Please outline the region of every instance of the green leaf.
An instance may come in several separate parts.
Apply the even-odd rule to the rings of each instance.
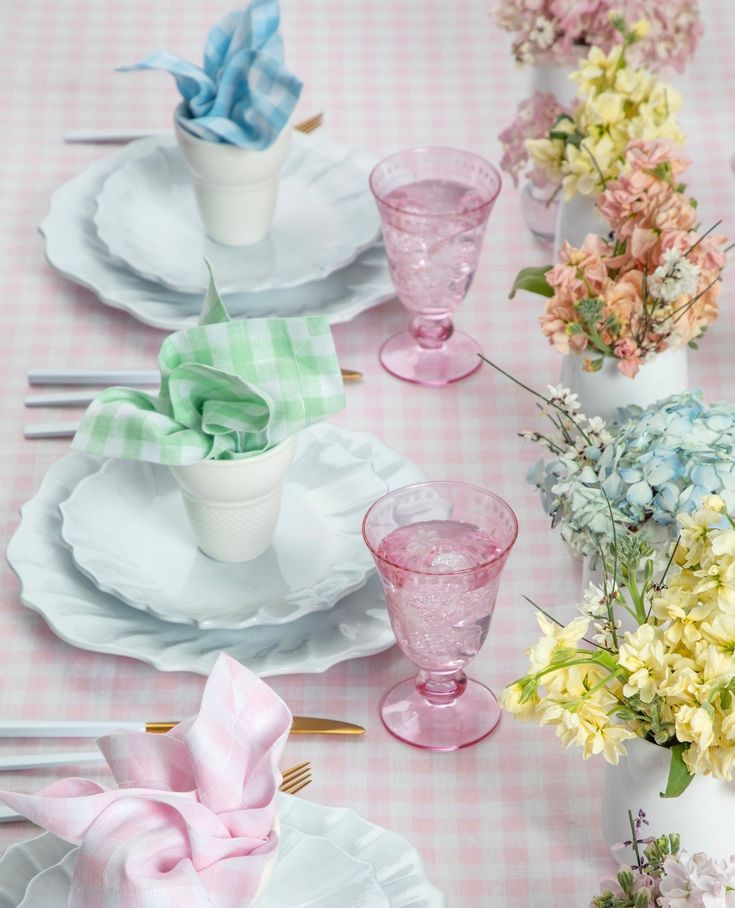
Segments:
[[[672,798],[677,797],[684,792],[692,780],[693,776],[684,762],[683,756],[690,744],[675,744],[671,749],[671,760],[667,784],[665,792],[660,792],[660,797],[665,798]]]
[[[589,364],[589,372],[597,372],[601,370],[604,361],[604,357],[600,357],[599,359],[595,359],[587,358],[585,362]]]
[[[517,275],[510,293],[509,298],[513,299],[518,290],[526,290],[547,297],[553,296],[555,292],[547,282],[544,276],[553,266],[542,266],[540,267],[528,267],[521,270]]]

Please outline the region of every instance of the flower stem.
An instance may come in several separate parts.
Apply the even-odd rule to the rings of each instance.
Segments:
[[[640,854],[639,845],[637,837],[637,832],[633,818],[632,811],[628,808],[628,815],[632,836],[632,846],[636,856],[638,871],[642,870],[642,859]]]

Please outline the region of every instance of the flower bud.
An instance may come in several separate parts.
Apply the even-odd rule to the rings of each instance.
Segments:
[[[635,908],[649,908],[650,904],[649,891],[645,889],[640,889],[635,894],[634,903]]]
[[[618,883],[625,894],[630,895],[632,890],[633,882],[633,873],[627,868],[620,871],[617,876]]]
[[[637,22],[632,26],[630,31],[631,37],[635,40],[640,40],[646,37],[650,33],[651,27],[650,22],[643,19]]]
[[[721,513],[725,512],[726,506],[724,500],[719,495],[713,494],[704,496],[701,503],[704,508]]]

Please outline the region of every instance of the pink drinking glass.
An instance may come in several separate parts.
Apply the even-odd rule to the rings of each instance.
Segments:
[[[387,256],[394,286],[401,301],[415,315],[409,328],[386,341],[380,350],[380,360],[387,371],[399,378],[424,385],[444,385],[464,378],[478,369],[480,346],[469,336],[454,330],[451,316],[467,294],[475,274],[488,218],[501,188],[501,177],[497,170],[480,156],[469,152],[444,147],[420,147],[399,152],[382,160],[371,173],[370,186],[380,211]]]
[[[490,734],[500,719],[500,710],[493,692],[479,682],[467,679],[463,669],[479,651],[486,639],[504,566],[517,537],[518,522],[509,504],[488,490],[460,482],[430,482],[404,487],[382,497],[368,510],[363,522],[363,537],[372,554],[382,581],[393,629],[402,652],[420,669],[417,676],[401,682],[388,692],[381,705],[382,722],[394,736],[411,745],[428,750],[449,751],[472,745]]]

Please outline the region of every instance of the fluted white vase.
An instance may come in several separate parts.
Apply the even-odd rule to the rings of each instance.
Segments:
[[[609,227],[599,212],[595,203],[595,196],[589,196],[578,194],[568,200],[562,199],[558,211],[554,247],[554,261],[558,261],[558,256],[564,241],[568,241],[573,247],[580,247],[588,234],[593,233],[606,238],[609,232]]]
[[[571,81],[568,77],[574,68],[567,64],[534,64],[529,67],[531,74],[531,91],[550,92],[555,95],[559,102],[567,107],[571,106],[576,92],[576,83]]]
[[[671,833],[680,833],[683,847],[690,853],[703,851],[713,858],[728,858],[735,853],[735,785],[709,776],[695,776],[685,791],[676,798],[662,798],[659,794],[666,789],[671,757],[670,750],[643,739],[638,738],[626,742],[627,756],[621,758],[617,766],[606,764],[602,806],[602,824],[604,839],[616,860],[623,864],[634,863],[633,849],[613,850],[613,846],[632,839],[627,810],[635,816],[641,808],[645,811],[649,823],[643,834],[659,836]]]
[[[645,407],[667,396],[682,392],[688,388],[687,348],[669,349],[653,356],[642,365],[636,377],[631,379],[618,370],[618,360],[612,357],[604,357],[600,370],[596,372],[586,372],[583,367],[584,360],[591,354],[573,354],[562,357],[561,383],[578,395],[582,411],[587,417],[600,416],[607,422],[615,421],[618,416],[618,408],[633,405]]]

